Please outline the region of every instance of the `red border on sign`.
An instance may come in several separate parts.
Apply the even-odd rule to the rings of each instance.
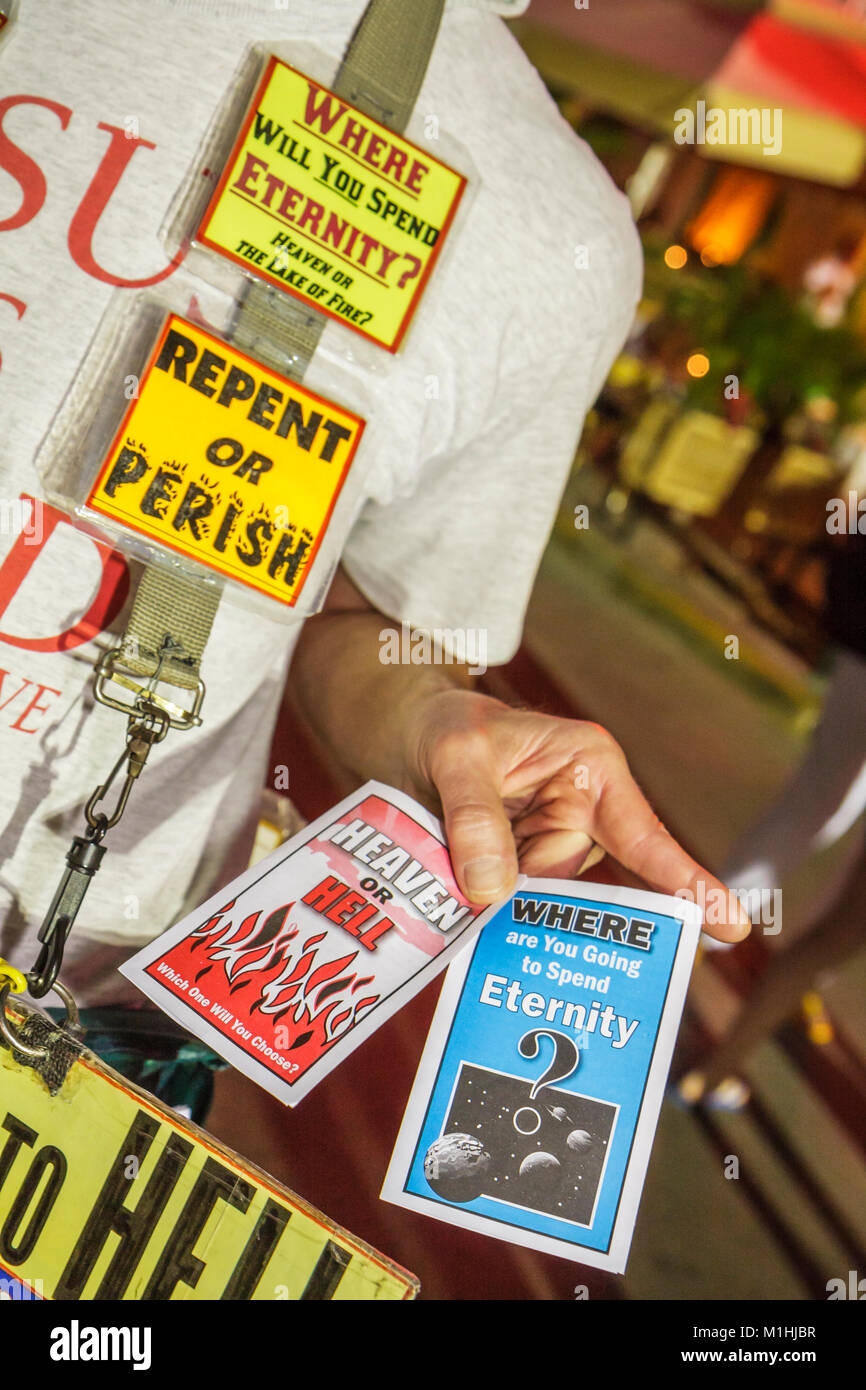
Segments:
[[[334,320],[378,346],[392,353],[397,352],[407,331],[457,212],[468,182],[466,177],[439,159],[435,162],[458,178],[459,186],[439,237],[391,343],[385,343],[379,338],[352,324],[345,318],[325,308],[314,300],[296,291],[280,278],[252,266],[250,262],[210,240],[205,232],[227,183],[232,168],[254,118],[259,101],[269,82],[274,69],[278,64],[308,81],[321,91],[333,92],[307,74],[272,55],[260,83],[253,96],[243,125],[233,145],[222,175],[194,236],[195,241],[240,266],[249,274],[277,287],[303,304]],[[339,96],[338,101],[380,130],[389,130],[359,108]],[[435,159],[428,150],[400,136],[404,142],[419,153]]]
[[[366,427],[366,422],[359,416],[313,391],[236,348],[231,344],[179,315],[169,312],[141,379],[141,387],[146,386],[157,356],[173,323],[182,324],[262,371],[266,371],[279,381],[296,390],[299,386],[311,400],[327,407],[337,408],[341,413],[357,423],[358,429],[327,511],[322,521],[305,569],[293,595],[285,598],[206,559],[197,557],[188,550],[130,521],[119,519],[115,513],[98,505],[94,498],[109,470],[117,447],[135,410],[137,400],[132,400],[114,437],[86,502],[89,508],[113,522],[146,537],[151,543],[176,552],[192,563],[205,566],[227,579],[290,607],[295,607],[313,567],[318,550],[327,530],[335,507]]]

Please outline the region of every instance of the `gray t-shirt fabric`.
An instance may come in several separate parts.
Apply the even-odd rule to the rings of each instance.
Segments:
[[[172,271],[159,231],[248,45],[306,40],[338,61],[366,4],[361,0],[74,0],[23,0],[14,37],[0,48],[0,721],[0,954],[27,970],[72,835],[82,833],[84,804],[122,749],[125,720],[92,702],[92,664],[124,629],[131,575],[123,560],[51,510],[25,501],[42,496],[34,458],[111,299],[153,279],[173,290],[178,311],[224,318],[224,297],[181,265]],[[587,411],[629,329],[640,290],[641,254],[627,205],[589,149],[575,137],[497,14],[518,14],[524,3],[451,0],[418,104],[470,156],[472,194],[454,244],[448,244],[402,352],[345,359],[344,333],[327,326],[317,356],[355,377],[375,419],[377,447],[364,482],[364,507],[346,539],[342,562],[355,583],[389,619],[428,628],[486,630],[490,664],[508,660],[518,645],[525,607]],[[244,867],[251,843],[274,724],[299,623],[255,617],[224,600],[202,665],[207,692],[202,729],[170,735],[154,752],[109,847],[68,945],[64,977],[84,1004],[140,1000],[113,967]]]

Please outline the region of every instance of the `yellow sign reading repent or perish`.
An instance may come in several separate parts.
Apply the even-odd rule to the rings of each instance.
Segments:
[[[256,361],[208,332],[175,315],[169,315],[142,377],[139,390],[116,436],[87,502],[92,509],[226,576],[294,606],[323,537],[364,428],[363,420]]]
[[[390,350],[396,351],[422,294],[463,195],[466,178],[284,62],[271,58],[197,235],[199,241]]]
[[[75,1060],[56,1097],[34,1070],[20,1066],[6,1046],[0,1046],[0,1127],[0,1299],[19,1298],[31,1289],[38,1297],[58,1301],[101,1300],[145,1301],[400,1300],[416,1296],[417,1280],[153,1099],[129,1085],[89,1053]]]

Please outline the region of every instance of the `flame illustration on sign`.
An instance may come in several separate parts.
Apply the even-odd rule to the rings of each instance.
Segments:
[[[375,977],[356,968],[357,949],[329,960],[319,961],[319,947],[328,934],[320,931],[306,936],[291,916],[296,903],[291,901],[271,911],[261,922],[262,909],[235,920],[231,915],[236,903],[232,899],[166,956],[174,970],[188,971],[199,992],[205,990],[243,1026],[263,1032],[265,1022],[279,1051],[296,1053],[303,1048],[302,1070],[355,1025],[363,1013],[379,1001],[380,994],[365,992]]]

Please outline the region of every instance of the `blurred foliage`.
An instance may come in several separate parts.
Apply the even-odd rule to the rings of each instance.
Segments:
[[[704,378],[688,380],[688,404],[718,413],[724,398],[725,377],[737,375],[741,392],[747,392],[769,424],[780,424],[812,396],[825,395],[837,403],[839,426],[862,416],[863,388],[866,377],[866,346],[845,325],[829,328],[819,326],[806,308],[786,290],[743,266],[670,270],[663,264],[661,248],[647,248],[646,295],[661,308],[653,326],[655,333],[685,333],[693,351],[704,352],[711,366]]]
[[[634,138],[633,132],[615,118],[594,111],[592,115],[582,120],[578,127],[578,133],[600,159],[627,151]]]

